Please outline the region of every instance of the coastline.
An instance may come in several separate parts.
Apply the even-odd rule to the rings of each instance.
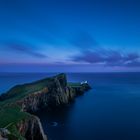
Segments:
[[[35,139],[45,140],[47,139],[42,128],[42,124],[37,116],[30,115],[34,112],[43,108],[54,107],[56,107],[62,104],[66,104],[72,100],[77,96],[82,94],[86,91],[90,89],[90,87],[87,83],[85,84],[79,84],[81,83],[75,84],[69,84],[67,81],[66,75],[64,74],[60,74],[51,78],[48,78],[34,82],[29,84],[19,85],[14,87],[5,94],[4,93],[1,97],[0,95],[1,104],[0,104],[2,107],[6,106],[6,110],[8,108],[14,107],[13,108],[18,106],[18,112],[25,114],[24,118],[21,114],[22,117],[12,126],[16,127],[18,135],[17,133],[16,137],[26,138],[28,140],[28,139],[37,140]],[[24,92],[23,93],[22,96],[17,96],[20,91]],[[11,128],[8,128],[8,131],[13,135],[10,131],[11,131]],[[9,137],[9,133],[7,135],[3,137]],[[40,132],[39,133],[36,137],[36,132]],[[34,89],[33,91],[30,89]],[[15,114],[11,114],[9,115],[13,115]],[[30,92],[28,91],[31,90]],[[17,91],[19,92],[14,92]]]

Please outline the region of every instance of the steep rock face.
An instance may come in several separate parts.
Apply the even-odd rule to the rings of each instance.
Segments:
[[[75,96],[83,93],[90,88],[88,84],[83,84],[78,87],[76,87],[68,86],[67,83],[66,75],[64,74],[60,74],[50,79],[42,90],[35,92],[22,99],[23,100],[18,101],[18,103],[22,108],[23,111],[31,112],[35,112],[40,109],[42,108],[49,107],[57,106],[61,104],[67,104],[70,100],[74,99]]]
[[[45,135],[40,121],[38,117],[34,116],[31,117],[25,120],[23,120],[19,123],[17,125],[17,129],[18,129],[20,134],[27,140],[47,140],[47,139],[46,135]]]

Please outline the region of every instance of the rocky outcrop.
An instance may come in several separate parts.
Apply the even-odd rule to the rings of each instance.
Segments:
[[[47,139],[46,135],[45,135],[40,121],[38,117],[32,115],[31,117],[25,120],[23,120],[19,123],[17,124],[17,128],[20,134],[27,140],[47,140]]]
[[[21,107],[23,111],[31,112],[35,112],[40,109],[48,107],[48,108],[55,107],[59,105],[66,104],[70,101],[74,99],[75,96],[82,94],[90,88],[88,84],[84,84],[77,86],[69,86],[67,82],[66,76],[65,74],[61,74],[59,75],[54,77],[49,80],[43,89],[35,92],[31,94],[17,102]]]

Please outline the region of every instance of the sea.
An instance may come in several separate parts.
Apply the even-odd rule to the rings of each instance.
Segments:
[[[42,110],[39,112],[37,114],[40,119],[42,123],[43,128],[48,137],[48,140],[140,140],[140,73],[67,73],[67,79],[71,82],[75,82],[88,81],[92,89],[87,92],[82,96],[78,96],[75,100],[68,104],[62,107],[57,108],[54,110]],[[58,73],[0,73],[0,93],[3,93],[15,85],[20,84],[27,83],[47,77],[52,76]]]

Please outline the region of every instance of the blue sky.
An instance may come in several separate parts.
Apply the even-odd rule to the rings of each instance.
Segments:
[[[69,71],[76,72],[117,71],[140,71],[140,27],[139,29],[140,21],[140,0],[58,0],[1,0],[0,3],[0,71],[9,72],[19,71],[42,72],[65,72]]]

